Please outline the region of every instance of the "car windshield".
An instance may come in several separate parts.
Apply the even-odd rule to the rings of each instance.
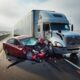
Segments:
[[[51,30],[70,30],[70,28],[68,24],[63,24],[55,23],[51,23],[50,28],[51,26]]]
[[[37,39],[33,38],[24,38],[26,39],[22,39],[20,40],[23,45],[32,46],[36,45],[37,43]]]

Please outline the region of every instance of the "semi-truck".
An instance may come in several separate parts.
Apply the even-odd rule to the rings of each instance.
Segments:
[[[38,38],[40,37],[45,39],[51,42],[52,46],[53,45],[55,55],[56,54],[60,54],[64,55],[65,54],[70,53],[70,59],[77,59],[78,57],[77,58],[77,53],[79,53],[80,45],[80,34],[73,31],[74,30],[73,25],[70,24],[67,18],[64,14],[55,12],[56,11],[42,10],[33,10],[31,11],[22,19],[15,25],[14,30],[14,35],[25,35],[32,36]]]

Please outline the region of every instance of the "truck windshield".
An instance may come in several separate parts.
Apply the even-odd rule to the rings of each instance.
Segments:
[[[55,23],[52,23],[50,24],[51,30],[70,30],[70,28],[68,24]]]

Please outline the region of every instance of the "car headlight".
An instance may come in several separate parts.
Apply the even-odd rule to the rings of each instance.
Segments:
[[[54,46],[59,47],[63,47],[63,45],[59,42],[55,41]]]

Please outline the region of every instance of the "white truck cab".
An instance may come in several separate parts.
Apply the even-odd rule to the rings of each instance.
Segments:
[[[64,14],[53,12],[55,11],[51,12],[53,11],[41,11],[39,14],[38,26],[36,27],[38,27],[35,33],[36,37],[42,37],[47,39],[52,42],[52,43],[55,48],[55,53],[59,53],[61,54],[64,53],[62,54],[69,53],[78,53],[79,52],[80,44],[80,34],[73,32],[73,26],[70,26],[69,22]]]
[[[28,35],[32,36],[31,35],[38,38],[39,37],[45,38],[45,39],[49,40],[52,44],[53,45],[55,54],[64,54],[71,53],[71,57],[73,56],[77,56],[75,55],[79,52],[80,46],[80,34],[77,33],[73,31],[73,24],[71,27],[68,20],[64,14],[58,13],[54,11],[40,10],[33,10],[28,14],[30,15],[24,16],[26,17],[19,22],[21,23],[17,22],[19,23],[15,26],[17,27],[14,33],[18,33],[18,36],[20,33],[20,35],[24,34]],[[17,29],[20,28],[22,29]]]

